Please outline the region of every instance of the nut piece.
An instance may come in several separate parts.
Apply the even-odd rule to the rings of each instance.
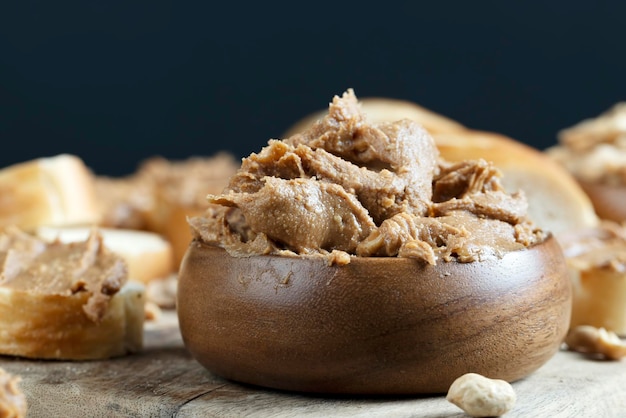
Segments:
[[[19,389],[18,384],[21,379],[8,373],[0,367],[0,417],[5,418],[22,418],[26,416],[27,408],[26,397]]]
[[[473,417],[490,417],[503,415],[513,407],[516,401],[516,395],[512,387],[508,382],[498,379],[491,379],[476,373],[467,373],[456,379],[449,388],[446,399],[463,410],[469,415]]]
[[[587,325],[582,325],[574,328],[566,337],[565,342],[569,350],[593,355],[597,355],[608,360],[618,360],[626,356],[626,345],[613,331],[608,331],[604,328],[598,328]]]

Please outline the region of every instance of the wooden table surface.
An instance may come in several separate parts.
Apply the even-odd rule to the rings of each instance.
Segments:
[[[326,417],[418,417],[437,418],[466,416],[460,409],[445,400],[444,396],[389,398],[328,397],[272,391],[226,381],[208,372],[187,353],[181,340],[175,312],[166,312],[159,321],[146,324],[145,348],[142,353],[105,361],[74,362],[32,361],[0,356],[0,367],[22,377],[21,387],[29,403],[29,417]],[[612,362],[592,360],[576,353],[562,351],[532,375],[513,384],[518,397],[516,406],[505,417],[626,417],[626,361]]]

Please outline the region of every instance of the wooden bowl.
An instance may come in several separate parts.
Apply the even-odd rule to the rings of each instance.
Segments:
[[[626,220],[626,186],[609,185],[598,183],[579,181],[582,188],[589,197],[592,202],[598,217],[603,219],[621,222]]]
[[[571,309],[571,288],[562,251],[553,237],[527,250],[509,253],[500,259],[471,263],[441,262],[434,266],[408,258],[355,258],[345,266],[328,266],[322,258],[263,256],[233,258],[221,249],[196,241],[191,242],[181,266],[178,291],[178,314],[184,343],[194,358],[210,371],[227,379],[283,390],[343,394],[421,394],[446,392],[454,379],[468,371],[513,382],[535,371],[556,353],[568,329]]]

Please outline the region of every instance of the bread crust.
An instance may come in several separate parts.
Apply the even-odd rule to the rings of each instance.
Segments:
[[[10,225],[17,226],[25,230],[30,230],[41,225],[77,225],[98,223],[100,216],[94,189],[93,176],[80,158],[69,154],[61,154],[53,157],[41,158],[12,165],[0,170],[0,225],[0,229]]]
[[[88,294],[82,292],[67,296],[55,294],[36,294],[4,287],[0,288],[0,354],[39,359],[82,360],[105,359],[139,351],[143,343],[143,333],[145,289],[142,284],[129,282],[111,298],[106,312],[100,321],[93,321],[86,316],[83,310]]]
[[[614,332],[621,337],[626,337],[626,274],[609,269],[596,267],[585,270],[580,270],[570,265],[570,275],[573,286],[573,304],[571,324],[572,329],[581,325],[589,325],[597,327],[601,327]]]

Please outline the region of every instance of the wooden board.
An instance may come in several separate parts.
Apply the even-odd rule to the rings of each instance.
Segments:
[[[157,323],[146,323],[145,349],[142,353],[112,360],[80,362],[32,361],[0,356],[0,367],[22,377],[21,387],[29,402],[29,417],[329,417],[420,417],[437,418],[466,416],[460,409],[446,401],[443,396],[391,398],[327,397],[272,391],[226,381],[209,373],[187,353],[180,337],[175,314],[168,311]],[[626,361],[614,362],[592,360],[576,353],[562,351],[534,374],[513,384],[518,397],[517,405],[505,417],[626,417]]]

